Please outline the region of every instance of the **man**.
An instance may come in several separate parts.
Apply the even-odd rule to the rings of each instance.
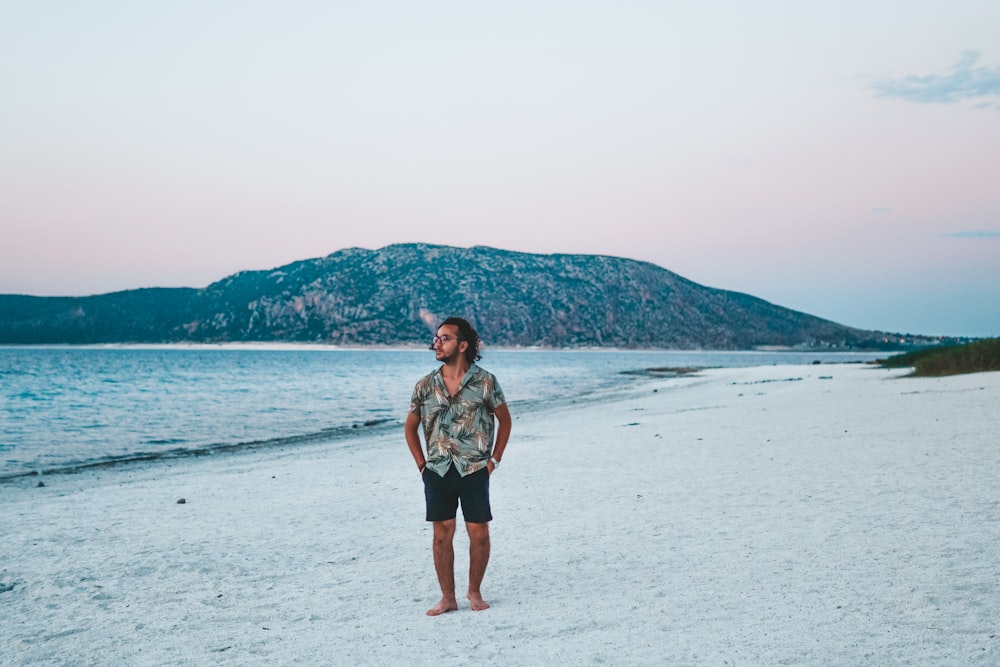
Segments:
[[[404,429],[407,444],[423,478],[426,503],[426,519],[433,523],[433,556],[442,598],[426,615],[435,616],[458,609],[455,589],[453,540],[456,528],[457,508],[460,502],[470,542],[469,586],[467,596],[473,610],[480,611],[489,607],[480,590],[490,554],[489,522],[492,518],[489,497],[489,478],[500,463],[510,434],[511,417],[501,388],[492,374],[479,367],[479,337],[470,324],[462,318],[449,318],[441,324],[431,346],[441,366],[416,383]],[[426,445],[426,455],[421,446],[419,428],[422,424]]]

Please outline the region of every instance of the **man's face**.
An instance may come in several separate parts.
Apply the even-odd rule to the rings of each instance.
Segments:
[[[438,330],[434,342],[434,348],[437,360],[447,363],[455,360],[464,352],[463,341],[459,341],[458,336],[458,327],[455,325],[442,325]]]

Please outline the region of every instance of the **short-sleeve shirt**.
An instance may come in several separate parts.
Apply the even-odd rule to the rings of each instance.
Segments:
[[[409,412],[418,416],[423,427],[426,445],[426,467],[443,477],[452,463],[462,477],[484,468],[491,455],[494,437],[494,411],[505,402],[504,394],[494,375],[473,363],[465,375],[455,396],[449,396],[440,368],[418,380],[413,392]]]

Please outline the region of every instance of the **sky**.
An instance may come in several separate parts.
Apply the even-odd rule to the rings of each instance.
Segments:
[[[82,295],[153,286],[202,287],[240,270],[267,269],[353,247],[374,249],[397,243],[483,245],[525,252],[603,254],[648,261],[707,286],[742,292],[850,326],[915,335],[1000,336],[1000,1],[986,0],[700,1],[513,1],[341,2],[327,0],[176,2],[0,0],[0,294]]]

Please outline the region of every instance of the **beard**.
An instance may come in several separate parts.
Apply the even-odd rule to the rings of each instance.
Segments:
[[[446,364],[451,363],[458,359],[460,353],[458,348],[449,354],[444,352],[444,350],[436,350],[436,359]]]

